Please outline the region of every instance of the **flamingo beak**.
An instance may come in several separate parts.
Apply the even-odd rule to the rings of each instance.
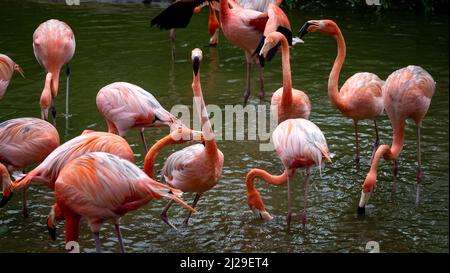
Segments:
[[[312,31],[312,29],[310,29],[310,26],[314,26],[316,27],[319,25],[313,22],[307,21],[302,27],[299,31],[299,38],[302,39],[307,33]]]
[[[24,72],[22,68],[18,65],[16,64],[14,69],[16,69],[14,70],[21,74],[21,76],[25,79],[27,78],[24,76]]]
[[[357,211],[358,215],[364,215],[365,213],[365,207],[367,204],[370,197],[370,192],[366,192],[362,191],[361,193],[361,197],[358,206]]]
[[[253,208],[252,211],[256,217],[266,221],[269,220],[273,219],[273,217],[266,211],[265,210],[261,211],[259,209],[255,208]]]
[[[266,39],[266,41],[261,49],[259,53],[259,55],[264,57],[265,59],[267,56],[269,51],[272,47],[272,43],[267,41]]]
[[[200,66],[200,58],[197,56],[195,56],[193,60],[193,68],[195,76],[197,76]]]
[[[56,239],[56,228],[51,222],[50,218],[48,218],[47,221],[47,228],[49,235],[52,239],[53,240],[55,241]]]

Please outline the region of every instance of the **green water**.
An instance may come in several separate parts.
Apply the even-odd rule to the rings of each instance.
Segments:
[[[332,164],[327,164],[321,176],[314,170],[309,192],[308,224],[305,232],[300,223],[300,214],[303,207],[303,182],[299,174],[295,179],[293,227],[287,232],[285,222],[287,209],[286,186],[268,186],[256,182],[268,210],[275,218],[266,223],[254,218],[246,204],[245,173],[256,166],[275,174],[281,173],[282,165],[275,152],[260,152],[257,141],[220,141],[218,145],[225,155],[223,175],[218,185],[201,199],[198,206],[199,212],[193,216],[189,228],[181,226],[186,210],[174,205],[169,213],[178,230],[171,229],[159,219],[159,214],[165,204],[163,200],[154,201],[124,217],[122,223],[126,252],[364,252],[367,241],[378,241],[381,252],[448,252],[449,219],[448,208],[448,89],[448,16],[428,16],[399,13],[378,15],[353,13],[345,10],[311,14],[307,11],[289,13],[293,29],[298,30],[307,19],[334,19],[340,26],[347,42],[347,57],[339,84],[356,72],[367,71],[375,73],[384,79],[394,70],[411,64],[420,65],[432,75],[438,85],[428,113],[423,123],[422,152],[424,176],[420,205],[415,205],[416,140],[413,122],[408,123],[404,149],[399,160],[400,166],[396,192],[392,193],[392,163],[381,162],[377,189],[372,196],[364,218],[357,218],[356,208],[360,195],[361,185],[368,170],[372,144],[374,139],[372,121],[361,122],[359,127],[362,152],[361,170],[354,168],[354,141],[352,121],[343,117],[331,104],[326,93],[328,75],[336,54],[335,40],[318,34],[309,34],[304,45],[297,46],[291,52],[293,86],[306,92],[312,103],[311,120],[320,127],[327,139],[330,150],[336,154]],[[103,131],[108,128],[96,108],[95,97],[100,88],[114,81],[127,81],[138,85],[151,92],[167,110],[177,104],[192,105],[190,52],[195,47],[203,48],[202,83],[206,103],[222,106],[241,103],[245,80],[244,54],[228,43],[222,34],[217,48],[208,48],[207,10],[194,17],[188,29],[177,31],[177,59],[172,64],[167,32],[149,28],[149,20],[161,10],[159,6],[92,4],[82,3],[79,7],[24,1],[2,1],[0,5],[0,52],[8,55],[21,65],[27,77],[14,76],[5,96],[0,102],[0,121],[16,117],[40,116],[39,101],[45,73],[34,58],[32,47],[32,34],[40,23],[53,17],[67,22],[74,30],[77,46],[72,62],[70,111],[73,115],[67,122],[59,114],[57,127],[63,142],[71,139],[87,128]],[[53,196],[45,186],[31,186],[29,193],[30,218],[21,217],[21,199],[19,193],[0,213],[0,252],[64,252],[64,226],[60,223],[56,242],[47,235],[45,222]],[[277,57],[265,67],[267,98],[281,86],[281,58]],[[103,250],[117,252],[118,246],[113,226],[107,223],[101,231]],[[95,251],[94,243],[86,223],[82,222],[80,241],[81,250],[87,252]],[[136,153],[137,165],[142,166],[143,156],[137,131],[131,131],[127,138]],[[392,131],[387,116],[383,115],[379,123],[382,142],[390,144]],[[167,133],[168,129],[146,129],[148,142],[153,143]],[[55,99],[59,113],[64,111],[64,77],[62,72],[60,82],[60,95]],[[158,159],[156,170],[161,169],[164,159],[179,146],[164,151]],[[257,77],[250,103],[257,105]],[[194,195],[186,194],[184,198],[190,201]]]

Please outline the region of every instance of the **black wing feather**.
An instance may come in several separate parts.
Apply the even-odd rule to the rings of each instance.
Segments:
[[[196,7],[201,5],[210,0],[178,0],[165,9],[161,13],[151,20],[151,26],[156,26],[162,29],[182,28],[186,28],[192,18],[193,12]]]

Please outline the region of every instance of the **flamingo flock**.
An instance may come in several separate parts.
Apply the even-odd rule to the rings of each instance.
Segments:
[[[203,97],[200,73],[203,56],[202,49],[194,48],[191,53],[193,96],[202,131],[192,130],[163,107],[151,93],[132,83],[118,82],[107,84],[99,90],[95,99],[98,110],[104,118],[109,132],[86,130],[76,137],[62,144],[56,127],[56,109],[54,99],[58,93],[60,69],[66,64],[66,107],[65,118],[69,118],[69,92],[70,64],[75,52],[75,35],[69,25],[55,18],[39,24],[33,35],[33,50],[37,61],[47,71],[40,99],[41,118],[21,117],[0,122],[0,185],[3,193],[0,208],[6,206],[15,193],[22,189],[22,214],[28,218],[27,189],[32,184],[45,184],[54,194],[54,202],[46,219],[47,229],[52,239],[56,240],[56,228],[59,221],[65,220],[65,243],[79,240],[81,218],[85,219],[93,235],[97,252],[102,252],[99,233],[104,222],[111,221],[114,225],[121,253],[125,251],[120,226],[120,218],[155,199],[165,198],[168,202],[159,216],[168,226],[177,229],[169,220],[168,211],[175,202],[187,209],[188,213],[183,223],[187,227],[190,218],[198,209],[207,214],[209,209],[198,205],[200,198],[209,198],[207,193],[220,182],[225,157],[216,140]],[[278,117],[278,125],[272,133],[271,141],[285,171],[274,175],[256,167],[248,171],[242,187],[246,190],[248,207],[259,219],[268,220],[273,218],[265,208],[261,195],[255,187],[255,181],[259,178],[273,185],[287,185],[287,207],[286,225],[291,228],[293,206],[292,190],[295,173],[303,173],[304,198],[301,220],[304,229],[307,224],[308,189],[313,167],[319,168],[320,174],[325,162],[330,162],[335,155],[329,150],[325,135],[333,132],[323,132],[310,118],[313,104],[305,92],[293,88],[292,81],[290,50],[294,40],[290,23],[280,6],[281,0],[252,1],[248,0],[177,0],[153,19],[150,24],[170,31],[175,42],[175,29],[187,27],[193,14],[200,14],[201,8],[209,6],[208,28],[211,36],[209,45],[217,45],[220,29],[227,41],[244,51],[247,72],[244,99],[246,104],[250,96],[253,65],[259,66],[260,87],[259,98],[263,105],[265,95],[263,71],[266,61],[270,61],[280,50],[282,62],[282,86],[273,93],[271,101],[271,115]],[[396,70],[384,81],[373,73],[361,72],[350,77],[339,90],[339,78],[346,56],[346,47],[343,35],[336,22],[329,20],[308,20],[299,31],[300,38],[311,32],[319,32],[334,38],[337,43],[337,55],[328,79],[328,95],[332,104],[345,116],[354,121],[356,165],[360,168],[360,147],[358,139],[358,120],[374,119],[376,139],[372,151],[371,166],[362,187],[357,213],[362,214],[377,183],[377,169],[381,159],[394,160],[394,178],[397,174],[398,160],[404,145],[406,120],[411,119],[416,123],[417,145],[416,202],[419,203],[419,186],[423,177],[420,142],[422,122],[430,106],[436,83],[428,72],[419,66],[412,65]],[[24,76],[22,68],[6,55],[0,53],[0,99],[4,96],[15,70]],[[156,181],[154,167],[158,154],[166,146],[191,142],[197,142],[173,153],[165,160],[162,172],[164,183]],[[133,151],[125,137],[130,129],[139,129],[145,157],[142,171],[136,164]],[[393,136],[392,145],[381,144],[376,120],[385,111],[392,125]],[[144,128],[168,126],[171,132],[148,148]],[[186,191],[196,195],[189,206],[181,197]],[[53,118],[53,125],[47,121],[50,111]],[[220,22],[216,15],[218,9]]]

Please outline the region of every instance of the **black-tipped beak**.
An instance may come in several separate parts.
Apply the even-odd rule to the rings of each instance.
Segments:
[[[199,57],[194,57],[193,62],[193,69],[195,76],[197,76],[200,66],[200,61]]]
[[[49,235],[52,239],[54,242],[56,239],[56,228],[50,227],[48,223],[47,224],[47,228]]]
[[[305,22],[305,23],[299,31],[299,38],[302,39],[308,32],[308,27],[312,25],[316,25],[315,23],[307,22]]]
[[[12,197],[13,196],[13,192],[12,192],[8,195],[10,196],[3,196],[1,201],[0,202],[0,208],[3,208],[8,202]]]
[[[365,207],[362,207],[358,206],[357,210],[357,214],[360,215],[365,215]]]

